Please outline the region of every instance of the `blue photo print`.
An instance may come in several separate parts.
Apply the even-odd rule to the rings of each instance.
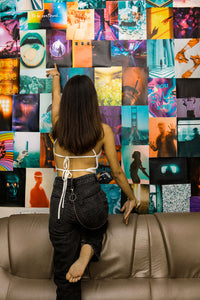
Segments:
[[[147,105],[143,106],[122,106],[122,145],[148,145],[149,141],[149,110]]]
[[[171,0],[146,0],[146,6],[147,8],[152,7],[160,8],[163,7],[173,7],[173,1]]]
[[[153,40],[147,40],[147,65],[149,68],[149,77],[154,78],[174,78],[175,76],[175,69],[174,48],[174,40],[172,39],[157,39]]]
[[[109,214],[116,214],[120,213],[121,203],[121,190],[117,184],[101,184],[102,191],[103,190],[106,194],[107,198],[109,207]]]

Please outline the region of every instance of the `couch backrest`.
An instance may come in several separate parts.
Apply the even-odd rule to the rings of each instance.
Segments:
[[[200,213],[163,213],[151,215],[141,215],[131,214],[128,227],[122,223],[122,215],[110,215],[108,230],[104,236],[102,252],[99,262],[91,262],[84,278],[90,277],[98,279],[103,278],[138,278],[143,277],[150,278],[175,278],[200,277]],[[8,218],[0,219],[0,267],[16,276],[31,278],[52,278],[52,272],[53,249],[49,240],[48,227],[48,214],[29,214],[27,215],[14,215]]]
[[[53,249],[49,241],[48,228],[48,214],[28,214],[26,215],[14,215],[8,218],[0,219],[0,266],[7,271],[11,272],[14,275],[21,277],[36,279],[51,278],[52,276],[52,267]]]

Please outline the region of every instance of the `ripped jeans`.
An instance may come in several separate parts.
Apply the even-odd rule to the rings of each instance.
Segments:
[[[66,280],[66,273],[70,267],[79,257],[81,245],[88,244],[93,248],[94,252],[92,259],[94,261],[98,261],[101,252],[103,235],[107,229],[108,209],[108,205],[106,195],[102,190],[95,174],[89,174],[76,178],[68,179],[64,205],[64,208],[61,208],[60,219],[58,219],[58,207],[62,191],[63,185],[62,177],[56,177],[54,183],[51,199],[50,208],[49,229],[50,239],[54,248],[54,280],[57,287],[57,300],[81,300],[81,280],[75,283],[71,283]]]

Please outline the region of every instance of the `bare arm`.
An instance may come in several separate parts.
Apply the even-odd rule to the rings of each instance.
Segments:
[[[52,76],[53,76],[52,94],[52,104],[51,117],[52,125],[54,126],[58,118],[59,111],[60,105],[61,96],[60,79],[60,73],[58,72],[56,64],[54,64],[55,68],[48,71],[47,72],[47,76],[51,75]]]
[[[121,210],[121,211],[125,211],[124,214],[124,223],[128,225],[128,218],[133,208],[137,206],[137,200],[131,189],[125,174],[122,169],[119,163],[116,150],[115,145],[114,135],[111,128],[107,125],[104,125],[104,139],[103,144],[107,159],[108,159],[110,165],[113,178],[122,190],[127,196],[128,200],[125,203]]]

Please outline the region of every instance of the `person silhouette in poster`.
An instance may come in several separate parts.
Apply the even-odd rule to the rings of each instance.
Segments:
[[[146,171],[146,167],[145,169],[142,165],[141,156],[141,152],[137,151],[134,151],[132,155],[133,161],[130,166],[130,170],[131,178],[133,182],[133,183],[138,184],[140,183],[140,178],[138,174],[139,168],[143,173],[143,174],[149,178],[149,176]]]
[[[30,194],[30,207],[49,207],[50,204],[45,192],[43,188],[40,186],[42,182],[43,176],[42,172],[38,171],[37,170],[34,174],[34,178],[36,182],[35,186],[31,189]]]

